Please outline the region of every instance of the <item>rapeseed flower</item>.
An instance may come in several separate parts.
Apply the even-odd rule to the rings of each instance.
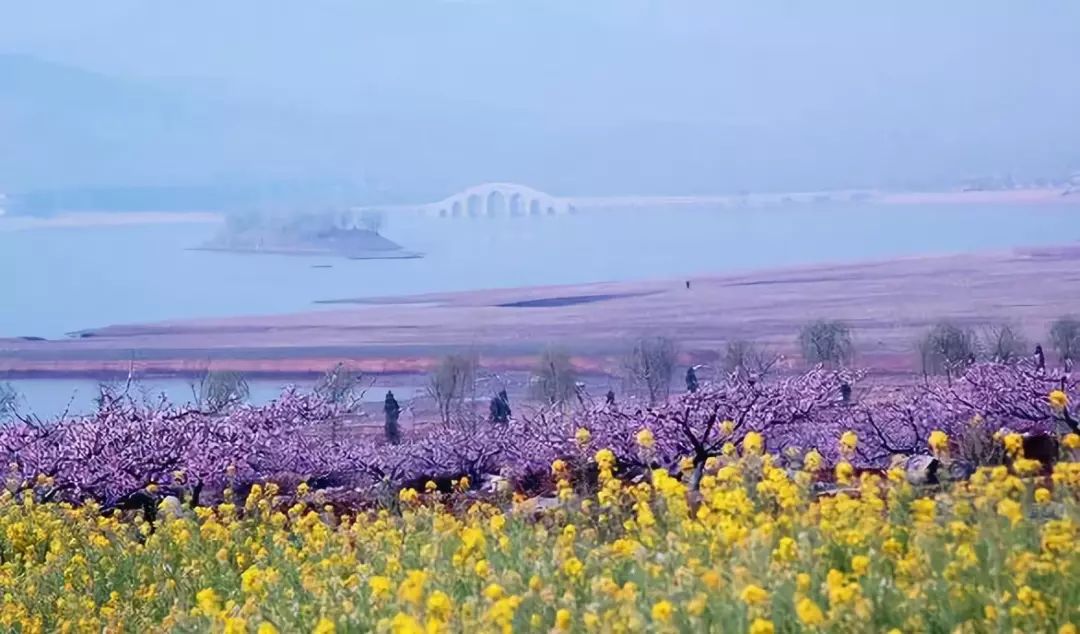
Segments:
[[[744,588],[740,595],[740,599],[745,603],[751,606],[761,605],[769,600],[769,593],[764,589],[758,585],[750,584]]]
[[[929,434],[928,444],[931,450],[938,455],[943,455],[948,452],[949,438],[943,431],[935,430]]]
[[[743,450],[746,455],[760,455],[764,449],[764,439],[761,434],[754,432],[748,432],[743,440]]]
[[[671,603],[666,600],[662,600],[653,605],[651,611],[651,615],[654,620],[661,623],[666,623],[670,621],[674,613],[674,609]]]
[[[652,431],[646,428],[638,431],[635,438],[638,445],[645,449],[652,449],[655,445],[655,437]]]
[[[853,455],[858,443],[858,438],[855,432],[848,430],[841,435],[839,442],[839,446],[842,454],[846,456]]]
[[[564,608],[557,610],[555,621],[555,629],[561,632],[567,632],[570,630],[572,621],[572,615],[570,611]]]
[[[802,597],[796,603],[796,614],[802,624],[811,627],[817,627],[824,623],[825,619],[825,615],[819,606],[811,599],[807,597]]]
[[[1068,631],[1074,615],[1063,601],[1080,591],[1080,463],[1059,461],[1048,476],[1017,455],[1005,466],[981,469],[970,481],[924,490],[908,485],[904,476],[884,478],[841,461],[835,474],[850,486],[820,495],[812,472],[829,468],[819,452],[806,451],[803,471],[790,470],[794,457],[759,454],[752,441],[749,448],[707,458],[696,487],[678,458],[653,471],[626,459],[626,480],[615,476],[615,453],[597,450],[592,492],[586,477],[572,499],[541,512],[474,491],[390,498],[386,506],[339,514],[317,488],[284,502],[270,483],[252,489],[244,502],[192,508],[184,501],[149,526],[138,511],[103,512],[98,506],[45,502],[28,490],[0,490],[0,631],[122,631],[133,623],[151,631],[364,632],[621,632],[653,630],[726,631],[739,622],[750,631],[860,631],[869,622],[882,631]],[[573,442],[557,474],[581,473]],[[27,487],[52,486],[26,475]],[[174,578],[161,579],[163,565],[177,572]]]
[[[1017,433],[1008,433],[1003,438],[1003,442],[1007,453],[1014,457],[1022,457],[1023,453],[1023,437]]]
[[[835,476],[838,483],[843,484],[851,484],[854,477],[854,468],[848,461],[840,461],[835,468]]]
[[[1068,404],[1068,397],[1064,391],[1060,390],[1054,390],[1049,393],[1048,398],[1049,403],[1052,408],[1058,411],[1060,411],[1066,408]]]
[[[391,594],[392,586],[392,582],[387,576],[377,576],[372,577],[368,580],[368,584],[371,594],[375,598],[385,598]]]

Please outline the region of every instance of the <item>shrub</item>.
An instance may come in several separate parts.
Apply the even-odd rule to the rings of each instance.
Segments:
[[[1005,323],[986,325],[981,332],[981,349],[988,360],[1007,363],[1014,362],[1028,355],[1031,349],[1029,343],[1015,326]]]
[[[477,377],[478,361],[477,356],[470,354],[452,354],[443,358],[435,371],[429,379],[428,394],[435,400],[440,419],[445,424],[449,424],[455,416],[460,417],[464,415],[465,406],[475,394]]]
[[[622,370],[628,391],[646,398],[650,404],[656,404],[667,399],[670,391],[673,374],[677,363],[677,347],[673,341],[665,337],[649,337],[637,340],[632,349],[623,359]]]
[[[820,364],[839,366],[848,363],[853,358],[854,348],[850,328],[842,322],[826,320],[817,320],[802,327],[798,339],[799,347],[806,362],[812,364]]]
[[[1051,325],[1049,332],[1051,344],[1061,359],[1066,360],[1075,360],[1080,351],[1080,318],[1073,316],[1064,316],[1054,321]]]
[[[918,347],[922,373],[926,376],[944,374],[950,378],[956,369],[974,360],[977,352],[977,339],[973,329],[951,322],[940,322],[929,329],[918,342]]]
[[[556,349],[547,349],[542,353],[530,378],[530,394],[533,398],[550,406],[563,405],[572,401],[576,396],[577,373],[567,352]]]
[[[249,397],[249,387],[243,375],[229,371],[207,371],[200,379],[198,383],[193,383],[191,387],[196,406],[213,413],[218,413],[226,411],[244,402]]]

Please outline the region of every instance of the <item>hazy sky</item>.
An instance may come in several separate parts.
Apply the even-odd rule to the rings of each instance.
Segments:
[[[392,113],[403,128],[422,128],[417,138],[402,139],[419,155],[416,180],[444,177],[447,186],[498,178],[518,178],[540,186],[577,192],[690,191],[928,182],[1007,172],[1032,175],[1080,169],[1080,2],[1074,0],[740,1],[714,0],[307,0],[303,2],[190,0],[184,2],[0,0],[0,52],[25,54],[122,78],[180,87],[193,93],[274,105],[340,121],[344,130],[363,130],[363,120]],[[395,178],[408,167],[407,153],[393,155]],[[437,167],[456,155],[458,163],[445,175]],[[371,134],[357,131],[359,146]]]

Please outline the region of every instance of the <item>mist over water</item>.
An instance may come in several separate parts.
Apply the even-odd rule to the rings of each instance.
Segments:
[[[407,248],[427,254],[418,260],[347,260],[342,258],[231,254],[188,250],[204,242],[218,227],[190,224],[29,230],[0,233],[0,270],[13,272],[0,277],[0,336],[60,337],[74,330],[116,324],[200,317],[294,312],[318,308],[313,301],[490,288],[704,275],[763,268],[1064,243],[1080,239],[1076,205],[873,206],[866,204],[824,204],[737,210],[680,209],[582,212],[576,215],[551,217],[434,219],[409,214],[389,215],[383,234]]]

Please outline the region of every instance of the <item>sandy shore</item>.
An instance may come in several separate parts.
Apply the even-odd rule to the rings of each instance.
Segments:
[[[964,205],[979,204],[983,205],[1004,204],[1059,204],[1070,203],[1080,205],[1080,191],[1073,191],[1058,189],[1019,189],[1015,190],[987,191],[924,192],[920,193],[884,193],[873,201],[885,204],[902,205],[935,204],[951,204]]]
[[[998,205],[1080,204],[1080,190],[1069,190],[1065,188],[1025,188],[1009,190],[961,190],[918,192],[897,192],[877,190],[842,190],[776,193],[751,193],[736,195],[690,196],[628,196],[606,197],[574,197],[567,200],[580,209],[602,209],[655,207],[712,206],[726,208],[762,207],[782,205],[854,204],[909,205]]]
[[[0,376],[91,376],[126,372],[132,363],[141,374],[188,375],[201,373],[210,361],[215,369],[232,369],[260,376],[311,376],[341,360],[372,374],[412,374],[428,372],[448,351],[473,350],[481,356],[484,365],[496,371],[529,370],[541,349],[553,344],[572,352],[582,369],[599,374],[612,369],[635,337],[660,334],[678,340],[686,361],[710,363],[729,339],[754,339],[781,353],[794,354],[794,339],[801,325],[815,318],[842,319],[853,325],[860,362],[890,371],[909,372],[914,366],[914,340],[928,325],[945,318],[975,325],[1006,320],[1019,326],[1033,342],[1043,338],[1052,319],[1080,310],[1080,245],[996,253],[917,258],[846,265],[807,267],[692,279],[688,290],[683,279],[515,289],[362,300],[337,308],[290,315],[191,320],[107,327],[82,333],[80,337],[58,341],[0,340]]]

